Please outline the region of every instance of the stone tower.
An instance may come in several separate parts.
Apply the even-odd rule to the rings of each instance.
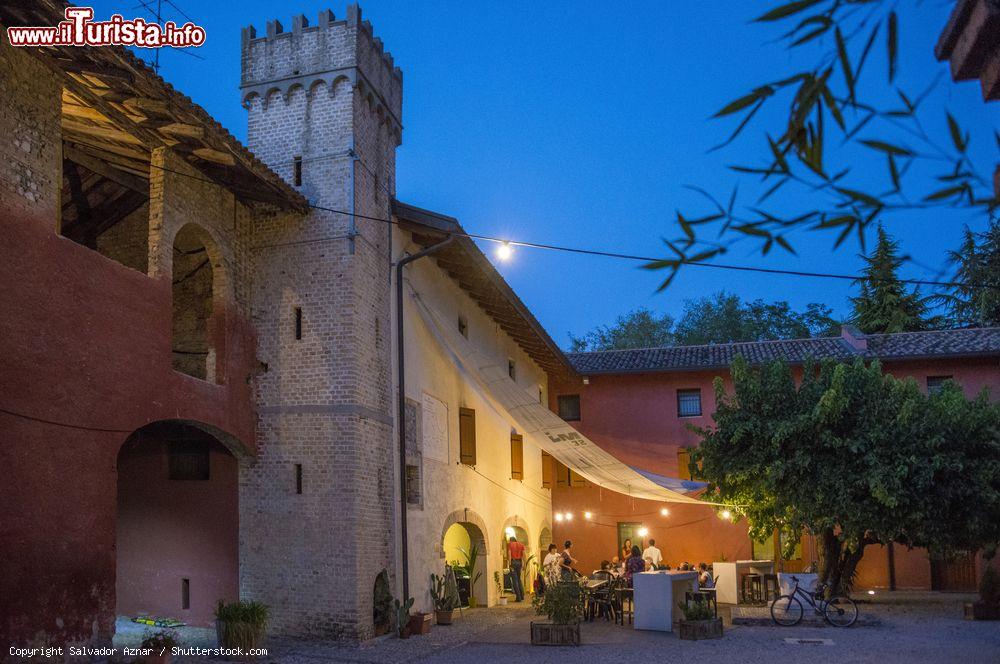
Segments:
[[[288,635],[363,638],[372,636],[372,603],[374,579],[383,566],[395,577],[394,477],[390,349],[390,224],[372,219],[388,219],[395,188],[395,149],[401,140],[402,75],[355,4],[342,20],[322,10],[314,27],[301,15],[292,18],[290,32],[277,20],[268,21],[265,36],[259,38],[252,26],[243,29],[241,91],[248,114],[248,142],[252,152],[305,195],[313,207],[308,215],[278,214],[253,228],[253,324],[258,333],[260,373],[255,377],[258,413],[258,459],[241,474],[241,596],[270,604],[274,631]]]

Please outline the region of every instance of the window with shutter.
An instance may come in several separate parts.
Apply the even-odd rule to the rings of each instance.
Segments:
[[[542,487],[552,489],[554,484],[555,464],[553,457],[544,451],[541,454],[542,476]]]
[[[523,468],[523,437],[518,434],[511,434],[511,478],[517,480],[523,480],[524,471]]]
[[[582,487],[586,486],[586,480],[580,475],[574,471],[568,468],[569,482],[569,486],[575,488]]]
[[[691,475],[689,467],[690,457],[690,453],[688,449],[682,447],[677,449],[678,478],[684,480],[691,480]]]
[[[558,460],[554,460],[556,484],[559,487],[565,488],[569,486],[569,469]]]
[[[460,422],[460,463],[472,466],[476,465],[476,429],[475,410],[467,408],[459,408]]]

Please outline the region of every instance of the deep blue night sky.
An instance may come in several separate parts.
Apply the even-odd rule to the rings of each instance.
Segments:
[[[708,214],[702,199],[683,185],[692,184],[726,195],[738,178],[724,166],[761,156],[762,136],[752,131],[724,151],[708,153],[734,126],[708,117],[755,84],[782,77],[794,64],[784,46],[770,43],[779,31],[749,22],[778,2],[696,0],[638,3],[508,2],[368,0],[361,9],[404,72],[404,137],[398,153],[398,197],[406,202],[456,216],[473,233],[647,255],[665,255],[660,236],[677,237],[674,209]],[[684,300],[727,288],[745,298],[785,299],[797,306],[818,300],[845,314],[849,283],[688,268],[665,293],[654,293],[662,275],[639,269],[633,263],[520,248],[500,270],[558,343],[641,305],[678,314]],[[161,53],[161,73],[243,140],[246,120],[238,95],[240,27],[252,23],[262,35],[266,19],[277,18],[290,30],[292,14],[305,13],[312,23],[323,5],[315,1],[214,3],[173,1],[208,31],[207,45],[195,50],[204,60],[173,52]],[[930,129],[946,140],[943,104],[973,133],[972,153],[982,172],[990,175],[998,157],[992,133],[997,111],[981,101],[978,82],[952,83],[945,64],[934,61],[932,48],[947,17],[951,2],[901,3],[901,85],[916,90],[940,74],[944,78],[930,100]],[[941,267],[946,249],[956,246],[963,223],[982,229],[985,219],[959,209],[887,217],[887,227],[920,265],[907,265],[906,277],[934,278],[925,266]],[[748,244],[726,255],[726,262],[856,274],[858,245],[850,241],[834,254],[831,235],[803,232],[793,237],[799,258],[777,251],[761,259]],[[96,3],[97,18],[144,15],[136,0]],[[885,163],[872,153],[857,154],[855,169],[885,182]],[[865,71],[872,81],[885,81],[884,45],[879,45]],[[176,10],[163,2],[164,18],[181,19]],[[332,5],[334,14],[344,16],[344,5]]]

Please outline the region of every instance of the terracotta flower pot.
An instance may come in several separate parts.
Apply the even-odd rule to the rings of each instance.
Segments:
[[[453,618],[453,610],[436,610],[435,612],[436,620],[437,624],[442,625],[451,625]]]

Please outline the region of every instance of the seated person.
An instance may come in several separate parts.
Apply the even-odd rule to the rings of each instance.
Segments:
[[[698,583],[700,589],[709,589],[714,588],[714,580],[711,573],[708,568],[707,563],[701,562],[698,566],[699,570]]]
[[[618,556],[614,556],[610,563],[609,570],[613,576],[619,576],[623,571],[623,567],[621,562]]]

